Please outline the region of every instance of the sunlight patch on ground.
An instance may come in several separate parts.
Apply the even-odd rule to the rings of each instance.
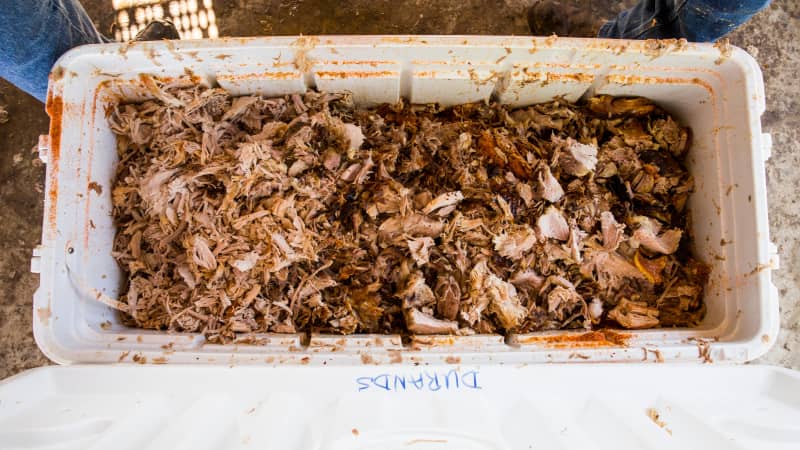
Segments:
[[[134,39],[137,33],[153,20],[158,19],[172,20],[178,30],[181,39],[191,39],[214,38],[218,37],[219,33],[216,21],[216,16],[213,6],[213,0],[112,0],[112,6],[115,12],[115,23],[113,29],[115,41],[124,42]]]

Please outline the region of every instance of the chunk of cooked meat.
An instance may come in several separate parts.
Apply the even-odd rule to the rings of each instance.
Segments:
[[[659,324],[659,310],[655,307],[650,306],[645,302],[630,301],[624,297],[615,308],[608,312],[608,317],[628,329],[644,329],[657,327]]]
[[[146,77],[141,80],[154,99],[112,108],[108,121],[118,137],[119,166],[111,195],[117,231],[113,255],[128,275],[127,289],[119,302],[132,325],[151,329],[202,333],[212,342],[231,342],[237,334],[275,332],[459,334],[524,332],[568,328],[592,329],[613,322],[627,328],[694,325],[705,312],[702,295],[709,269],[678,247],[686,232],[686,203],[694,182],[682,163],[691,143],[689,131],[646,99],[593,98],[578,106],[560,100],[513,110],[498,104],[475,103],[446,108],[401,103],[362,110],[347,95],[311,92],[278,98],[232,97],[226,90]]]
[[[560,321],[564,321],[572,317],[576,312],[585,319],[591,320],[585,300],[576,290],[574,285],[570,281],[563,277],[558,275],[554,275],[547,278],[544,286],[541,290],[546,300],[546,304],[548,312],[554,315]]]
[[[390,242],[394,242],[399,238],[403,236],[422,236],[432,238],[438,237],[442,232],[444,228],[444,224],[436,219],[432,219],[419,213],[415,213],[407,216],[397,216],[391,217],[384,221],[378,228],[378,236],[383,240]]]
[[[430,287],[426,284],[426,280],[421,272],[415,272],[409,276],[405,288],[398,292],[398,296],[402,299],[402,304],[403,308],[421,307],[430,305],[436,301],[434,294]]]
[[[495,275],[491,273],[486,280],[484,286],[487,294],[490,299],[489,307],[489,311],[495,314],[503,329],[507,330],[513,330],[522,322],[527,314],[527,310],[523,307],[519,298],[515,287],[511,283],[504,281]]]
[[[519,260],[532,249],[537,242],[535,231],[527,225],[522,225],[518,226],[510,226],[501,233],[493,238],[494,248],[500,255],[515,260]]]
[[[566,241],[569,237],[570,230],[567,222],[562,212],[551,205],[537,220],[537,226],[539,231],[543,237],[555,239],[562,241]]]
[[[461,289],[460,284],[452,276],[446,275],[440,275],[436,284],[435,291],[437,302],[436,310],[438,315],[444,319],[452,321],[457,319],[458,312],[460,307]]]
[[[458,330],[458,323],[454,321],[444,320],[437,319],[431,315],[425,313],[413,308],[404,311],[407,327],[409,332],[420,335],[441,334],[455,334]]]
[[[469,274],[469,295],[466,301],[461,302],[461,319],[465,321],[470,326],[474,326],[481,320],[491,301],[486,290],[487,280],[491,274],[486,262],[483,258],[473,266]]]
[[[601,95],[589,99],[587,103],[590,110],[595,113],[605,116],[611,117],[626,116],[645,116],[655,111],[656,107],[653,103],[646,99],[642,98],[629,98],[615,97],[607,95]]]
[[[634,262],[637,268],[652,284],[660,284],[663,280],[662,274],[666,267],[668,261],[666,257],[648,258],[642,255],[638,250],[634,255]]]
[[[438,196],[426,204],[422,211],[426,214],[434,213],[439,216],[445,216],[454,210],[459,202],[465,198],[462,193],[458,191],[444,193]]]
[[[407,241],[410,254],[419,267],[423,266],[429,262],[430,254],[430,249],[435,245],[434,241],[431,237],[423,236],[425,237],[412,238]]]
[[[558,161],[562,170],[568,174],[578,177],[583,177],[594,171],[598,161],[597,156],[598,149],[593,145],[583,144],[571,138],[564,140],[554,136],[553,141],[560,149],[559,157]]]
[[[609,211],[605,211],[600,214],[601,228],[601,234],[603,245],[608,251],[616,251],[620,244],[625,238],[624,229],[625,231],[625,225],[617,223],[617,222],[613,214]]]
[[[537,182],[535,194],[538,199],[543,199],[553,203],[557,202],[564,196],[564,191],[557,178],[552,173],[551,169],[547,165],[543,165],[537,176]]]
[[[638,227],[634,232],[632,238],[639,245],[650,252],[665,254],[671,254],[677,251],[683,232],[679,229],[673,229],[667,230],[661,233],[661,225],[657,220],[644,216],[635,216],[631,218],[631,222]]]

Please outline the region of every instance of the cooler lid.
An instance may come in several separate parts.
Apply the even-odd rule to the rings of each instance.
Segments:
[[[0,382],[0,448],[95,449],[323,449],[583,449],[800,449],[800,374],[771,366],[715,366],[652,364],[621,365],[437,366],[285,367],[138,366],[132,365],[42,367]]]

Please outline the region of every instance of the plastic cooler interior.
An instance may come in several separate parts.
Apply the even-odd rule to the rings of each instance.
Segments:
[[[253,38],[89,46],[72,50],[59,61],[52,74],[47,109],[51,117],[50,135],[41,141],[41,158],[48,164],[42,244],[35,252],[31,267],[42,276],[34,301],[34,333],[41,350],[55,362],[246,363],[354,364],[411,362],[416,363],[514,363],[576,361],[749,361],[764,353],[776,339],[779,325],[777,295],[769,274],[778,264],[768,233],[764,162],[769,156],[769,136],[761,134],[760,117],[765,107],[762,74],[753,59],[740,49],[671,41],[619,41],[588,39],[487,37],[318,37]],[[648,96],[693,129],[693,142],[688,163],[697,185],[689,203],[696,254],[714,268],[706,292],[707,316],[698,328],[633,331],[551,332],[517,336],[417,337],[404,344],[398,336],[311,336],[266,334],[247,337],[250,344],[210,345],[199,334],[177,334],[129,328],[120,323],[117,313],[97,299],[119,297],[124,275],[110,254],[115,230],[111,217],[111,185],[116,163],[115,139],[105,119],[110,103],[147,99],[140,73],[168,79],[191,76],[199,82],[222,87],[234,94],[282,95],[313,89],[331,92],[351,91],[356,101],[364,106],[404,99],[417,103],[438,102],[445,105],[493,99],[519,107],[560,97],[573,101],[592,94]]]

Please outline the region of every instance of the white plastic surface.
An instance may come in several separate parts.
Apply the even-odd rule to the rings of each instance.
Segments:
[[[437,366],[417,367],[247,367],[171,366],[149,367],[98,365],[38,368],[0,383],[0,449],[153,450],[271,449],[290,450],[394,450],[405,449],[502,450],[542,449],[683,450],[795,450],[800,448],[800,374],[769,366],[632,365]]]
[[[769,242],[764,165],[770,143],[761,132],[760,117],[765,108],[762,76],[754,60],[738,48],[725,55],[711,45],[668,42],[506,37],[322,37],[253,38],[89,46],[75,49],[61,59],[52,73],[48,107],[52,120],[48,150],[43,241],[32,266],[41,273],[41,285],[34,298],[34,335],[43,352],[59,363],[91,362],[212,363],[356,364],[461,361],[469,364],[580,361],[749,361],[764,353],[775,341],[779,325],[777,291],[771,283],[771,271],[777,261]],[[594,93],[647,96],[660,104],[693,129],[693,145],[688,163],[697,185],[690,202],[696,253],[713,267],[706,297],[709,313],[699,328],[594,333],[562,332],[509,337],[488,336],[419,338],[405,347],[398,336],[312,336],[306,347],[300,336],[262,335],[245,337],[250,344],[210,345],[201,336],[132,329],[122,326],[115,311],[97,300],[118,297],[123,277],[110,253],[114,232],[111,216],[111,183],[116,162],[115,139],[106,122],[106,109],[111,102],[148,97],[138,75],[149,74],[166,79],[191,75],[210,85],[217,84],[237,94],[279,95],[314,88],[331,91],[350,91],[362,105],[396,101],[402,97],[418,102],[438,101],[446,105],[493,98],[519,106],[562,96],[572,101]]]

